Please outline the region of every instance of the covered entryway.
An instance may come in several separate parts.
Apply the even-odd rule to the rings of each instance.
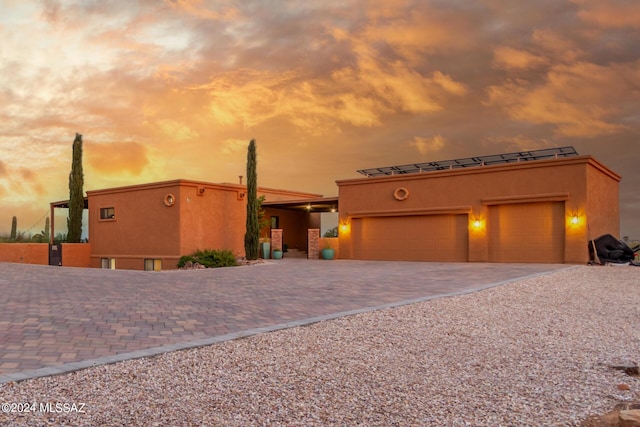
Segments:
[[[503,204],[489,207],[488,229],[489,245],[489,262],[524,262],[547,263],[564,263],[565,209],[564,202],[539,202],[537,203]]]
[[[353,254],[355,259],[430,261],[447,261],[464,262],[468,260],[468,214],[448,214],[446,215],[428,215],[371,217],[353,218],[352,223]]]
[[[270,219],[271,223],[271,229],[280,229],[283,236],[283,244],[289,252],[284,257],[307,257],[312,254],[307,252],[309,247],[308,236],[309,229],[316,229],[320,230],[322,227],[322,220],[321,215],[325,213],[337,213],[339,205],[339,201],[338,197],[322,197],[320,198],[312,198],[297,200],[286,200],[266,201],[262,203],[265,213],[265,217]]]

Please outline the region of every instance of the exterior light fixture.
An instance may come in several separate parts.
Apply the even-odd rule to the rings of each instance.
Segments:
[[[331,213],[335,213],[336,212],[336,208],[335,207],[331,207]]]
[[[307,204],[306,209],[307,211],[311,211],[312,207],[311,208],[311,204]]]
[[[479,216],[474,216],[471,218],[470,225],[471,229],[477,232],[481,232],[484,228],[484,220]]]
[[[349,231],[349,224],[345,222],[344,222],[340,224],[340,232],[343,233],[348,233]]]
[[[580,221],[578,215],[573,215],[571,218],[571,224],[576,225],[578,225]]]

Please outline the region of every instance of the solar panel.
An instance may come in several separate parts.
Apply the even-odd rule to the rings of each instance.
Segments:
[[[562,147],[500,154],[429,162],[374,168],[358,170],[357,172],[369,177],[391,175],[418,173],[442,170],[449,170],[461,168],[476,167],[488,165],[511,163],[577,156],[578,154],[573,146]]]

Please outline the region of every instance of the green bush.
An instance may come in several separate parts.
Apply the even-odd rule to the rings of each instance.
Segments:
[[[190,261],[194,263],[198,263],[208,268],[227,267],[237,265],[236,257],[231,250],[218,250],[207,249],[203,250],[198,250],[190,255],[186,255],[181,257],[178,263],[178,268],[184,267],[186,263]]]

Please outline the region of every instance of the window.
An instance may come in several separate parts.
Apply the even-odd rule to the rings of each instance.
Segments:
[[[115,219],[115,208],[113,207],[110,207],[106,208],[100,208],[100,218],[101,220],[110,219]]]
[[[144,270],[147,271],[161,271],[162,269],[162,260],[160,259],[144,259]]]
[[[271,216],[271,221],[270,228],[273,229],[279,229],[279,217],[277,216]]]
[[[104,269],[116,269],[116,259],[114,258],[101,258],[101,268]]]

